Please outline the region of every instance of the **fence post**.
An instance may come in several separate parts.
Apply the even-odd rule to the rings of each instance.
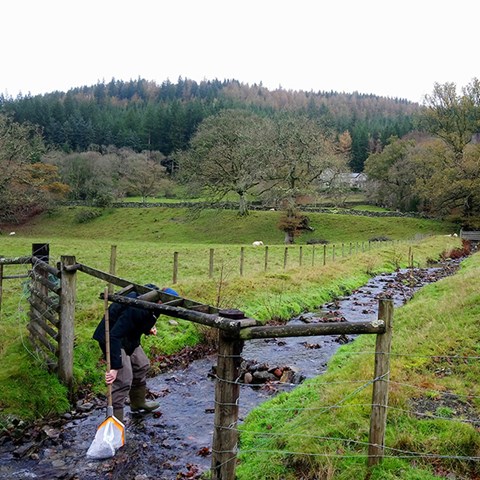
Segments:
[[[3,289],[3,265],[4,264],[0,265],[0,318],[1,316],[2,303]]]
[[[264,269],[266,273],[268,266],[268,246],[265,246],[265,262]]]
[[[211,278],[213,277],[214,265],[214,249],[212,248],[210,248],[209,261],[209,278]]]
[[[326,247],[327,249],[326,243],[323,248],[323,264],[325,267],[326,263]]]
[[[212,480],[235,480],[235,475],[238,435],[237,424],[239,407],[238,403],[240,387],[237,381],[240,374],[241,355],[243,347],[243,341],[236,338],[229,337],[224,331],[219,330],[218,354],[215,393],[215,410],[211,468],[212,472]]]
[[[177,283],[178,275],[178,252],[174,252],[173,269],[173,274],[172,283],[175,284]]]
[[[372,408],[370,426],[368,456],[368,462],[367,464],[369,468],[381,462],[384,454],[384,445],[387,415],[389,378],[390,376],[390,357],[392,334],[393,312],[393,301],[390,299],[380,299],[379,304],[378,319],[385,321],[385,333],[377,335],[376,342],[374,381],[372,399]]]
[[[69,271],[64,268],[76,264],[75,256],[61,256],[61,283],[60,306],[59,350],[59,358],[58,362],[60,379],[72,392],[73,380],[73,360],[74,338],[75,303],[76,291],[76,271]]]
[[[287,266],[288,252],[288,247],[285,247],[284,254],[284,267],[283,265],[284,270],[285,270]]]
[[[242,245],[240,253],[240,276],[243,276],[244,270],[244,253],[245,249]]]
[[[302,266],[303,258],[303,250],[301,245],[299,248],[299,264],[300,268]]]
[[[112,245],[111,248],[110,258],[110,262],[109,273],[113,275],[117,274],[116,273],[116,245]],[[113,294],[114,290],[114,286],[111,282],[108,285],[108,292],[109,294]]]

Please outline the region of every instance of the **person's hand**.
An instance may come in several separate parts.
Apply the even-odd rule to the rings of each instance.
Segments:
[[[112,369],[111,370],[106,372],[105,375],[105,380],[107,385],[110,384],[111,384],[116,380],[118,372],[118,370]]]
[[[157,330],[156,326],[153,326],[150,330],[149,334],[152,335],[157,335]]]

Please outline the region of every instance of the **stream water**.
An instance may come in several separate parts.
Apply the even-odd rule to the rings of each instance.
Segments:
[[[111,459],[100,461],[89,460],[85,454],[94,437],[96,429],[105,417],[105,409],[94,402],[84,402],[78,405],[76,411],[62,419],[60,423],[46,426],[17,440],[7,436],[0,437],[0,479],[44,479],[93,480],[101,479],[150,480],[194,479],[210,468],[210,451],[213,431],[214,383],[210,374],[216,361],[215,355],[191,362],[188,368],[168,372],[149,379],[148,388],[160,401],[160,415],[150,415],[143,417],[132,417],[126,408],[126,445]],[[294,381],[287,384],[269,383],[259,386],[243,385],[240,394],[240,419],[244,418],[250,410],[279,391],[295,388],[294,383],[301,379],[320,375],[326,368],[329,360],[340,344],[354,339],[338,336],[320,336],[246,341],[242,356],[250,364],[259,363],[274,367],[287,367],[295,372]],[[438,267],[379,275],[350,295],[323,306],[316,311],[307,313],[291,320],[291,322],[310,322],[345,319],[352,322],[370,320],[377,317],[378,296],[382,294],[392,298],[396,306],[403,305],[419,288],[454,272],[457,264],[452,262]]]

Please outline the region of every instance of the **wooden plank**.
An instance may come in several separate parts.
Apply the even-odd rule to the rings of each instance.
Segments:
[[[224,318],[218,315],[194,311],[189,309],[145,301],[138,298],[130,298],[115,294],[113,295],[109,295],[109,300],[115,302],[139,307],[155,311],[161,314],[190,321],[204,325],[219,328],[234,333],[238,332],[241,325],[241,321]],[[169,295],[170,299],[175,297]]]
[[[133,285],[138,293],[146,293],[152,290],[151,289],[142,285],[133,283],[129,280],[124,279],[85,265],[80,263],[77,263],[73,265],[69,265],[64,268],[65,271],[72,272],[78,270],[82,271],[82,272],[92,276],[121,287],[125,287]]]
[[[58,354],[58,349],[45,338],[43,331],[34,323],[30,322],[31,323],[27,324],[27,328],[32,335],[35,339],[35,340],[39,340],[42,345],[49,350],[52,354],[57,356]]]
[[[11,275],[7,275],[3,276],[3,279],[18,279],[29,278],[30,275],[27,273],[25,274]],[[0,266],[2,269],[3,267],[4,266]]]
[[[32,257],[30,256],[24,256],[24,257],[4,258],[5,257],[0,258],[0,265],[4,265],[23,264],[31,264]]]
[[[31,319],[31,322],[35,323],[38,326],[54,340],[58,343],[59,336],[58,332],[55,330],[45,322],[39,312],[36,312],[35,318]]]
[[[54,299],[46,296],[43,293],[36,289],[31,285],[27,287],[31,293],[36,299],[38,302],[43,303],[49,308],[57,312],[61,311],[60,310],[60,305],[58,301],[58,299]]]
[[[50,321],[57,329],[60,327],[60,323],[59,318],[52,314],[52,312],[46,307],[42,304],[42,305],[36,302],[31,297],[27,299],[30,304],[38,313],[40,315]]]
[[[368,456],[367,464],[369,468],[377,464],[382,460],[384,453],[384,447],[388,402],[388,393],[390,370],[390,358],[392,334],[393,314],[393,301],[390,299],[380,299],[379,306],[378,318],[383,320],[385,324],[385,333],[377,335],[376,344],[374,377],[375,381],[373,386],[371,419],[370,424]]]
[[[361,334],[376,334],[385,332],[385,324],[380,320],[374,320],[370,322],[339,322],[298,325],[264,326],[258,326],[242,328],[239,335],[243,340],[259,338],[292,337],[301,336],[334,335]]]
[[[36,274],[32,269],[28,275],[34,281],[40,283],[49,289],[49,290],[58,295],[60,294],[60,286],[52,282],[46,276]]]
[[[52,266],[47,263],[36,257],[33,256],[31,257],[32,269],[37,269],[44,270],[49,273],[57,277],[60,277],[60,272],[57,268]]]

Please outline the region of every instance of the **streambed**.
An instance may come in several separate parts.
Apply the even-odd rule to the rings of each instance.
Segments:
[[[98,399],[87,399],[77,404],[75,411],[61,419],[28,432],[19,441],[7,436],[0,437],[0,479],[47,479],[89,480],[108,479],[137,480],[169,480],[186,478],[195,479],[210,467],[210,451],[213,431],[214,381],[211,373],[216,361],[215,354],[191,362],[187,368],[169,371],[148,380],[148,388],[160,403],[160,414],[133,418],[126,408],[126,445],[111,459],[96,462],[86,458],[85,454],[94,436],[97,427],[105,418],[105,410]],[[291,390],[302,379],[319,375],[326,370],[328,361],[342,343],[352,341],[353,337],[333,336],[318,336],[246,341],[242,356],[249,365],[261,364],[272,368],[286,368],[294,373],[288,383],[268,382],[262,385],[243,385],[240,394],[240,419],[244,418],[250,410],[279,391]],[[435,268],[407,270],[377,276],[350,295],[323,306],[316,311],[303,314],[291,320],[292,323],[326,321],[365,321],[376,317],[379,294],[393,299],[395,305],[400,306],[411,298],[414,292],[423,286],[453,273],[459,262],[448,262]]]

